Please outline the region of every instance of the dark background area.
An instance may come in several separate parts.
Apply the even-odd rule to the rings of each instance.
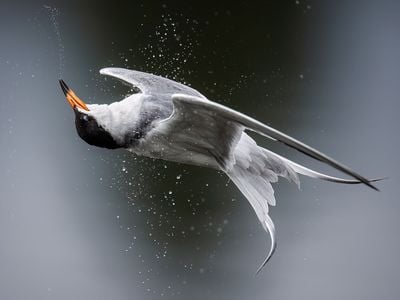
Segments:
[[[400,61],[400,4],[396,1],[316,1],[295,0],[254,2],[188,1],[64,2],[60,1],[0,2],[0,299],[7,299],[294,299],[397,299],[400,294],[398,279],[400,245],[399,230],[398,154]],[[266,254],[269,241],[247,201],[223,174],[211,170],[136,157],[123,151],[112,151],[90,147],[77,137],[71,111],[58,85],[59,74],[87,103],[109,103],[120,100],[132,91],[119,82],[99,75],[98,69],[110,66],[126,67],[165,76],[190,85],[211,99],[246,113],[317,148],[369,177],[390,177],[377,185],[382,191],[378,193],[363,186],[345,186],[303,178],[301,190],[283,180],[274,186],[278,205],[269,211],[278,231],[278,249],[271,261],[258,277],[254,273]],[[257,138],[259,143],[295,160],[331,173],[335,172],[282,146]],[[56,19],[61,38],[60,44],[45,5],[58,9]]]

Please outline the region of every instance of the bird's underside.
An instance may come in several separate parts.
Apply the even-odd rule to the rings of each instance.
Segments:
[[[272,246],[264,262],[258,271],[266,264],[275,250],[276,242],[274,225],[268,214],[268,205],[275,205],[274,192],[270,183],[276,182],[279,177],[284,177],[293,182],[299,184],[298,174],[335,182],[351,184],[363,183],[372,188],[377,189],[370,183],[374,180],[367,179],[326,155],[299,141],[245,115],[214,102],[210,101],[194,89],[167,79],[147,73],[116,68],[101,69],[101,74],[112,76],[130,84],[141,94],[150,96],[152,103],[141,108],[149,114],[149,110],[158,108],[158,99],[170,99],[171,103],[167,117],[154,117],[148,122],[146,132],[137,144],[129,150],[138,154],[178,162],[203,166],[220,169],[226,173],[252,205],[264,229],[270,233]],[[268,150],[258,146],[254,140],[246,134],[246,130],[253,131],[274,141],[278,141],[330,166],[331,166],[355,179],[343,179],[316,172]]]

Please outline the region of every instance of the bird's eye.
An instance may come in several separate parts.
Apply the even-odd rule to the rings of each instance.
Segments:
[[[87,115],[83,115],[82,118],[83,121],[87,122],[89,119]]]

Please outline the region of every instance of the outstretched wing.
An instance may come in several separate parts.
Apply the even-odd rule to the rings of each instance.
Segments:
[[[311,147],[260,122],[245,115],[219,104],[201,98],[179,94],[172,95],[173,111],[170,117],[160,122],[156,130],[160,133],[169,137],[171,148],[178,144],[180,148],[190,150],[185,152],[199,153],[211,155],[246,197],[252,206],[263,226],[270,234],[272,245],[265,260],[258,270],[257,274],[271,257],[276,247],[275,228],[273,223],[268,214],[268,204],[275,205],[274,193],[270,183],[277,181],[278,176],[285,177],[290,180],[298,183],[297,173],[326,180],[342,183],[363,183],[375,189],[370,180],[367,179]],[[248,135],[242,132],[247,129],[254,131],[275,141],[281,142],[305,154],[330,165],[356,179],[357,180],[343,179],[334,177],[316,172],[291,161],[257,145]]]
[[[270,182],[276,182],[279,175],[298,183],[296,172],[304,175],[341,183],[364,183],[375,189],[370,180],[365,178],[316,150],[258,121],[238,112],[206,99],[180,94],[176,94],[171,97],[174,108],[170,117],[160,122],[157,127],[159,132],[171,138],[170,143],[172,148],[178,144],[182,148],[194,152],[211,155],[246,197],[254,209],[264,228],[270,233],[272,246],[264,262],[258,271],[265,265],[275,250],[275,230],[274,225],[268,214],[268,204],[275,205],[275,200]],[[242,131],[246,129],[251,130],[274,140],[279,141],[312,157],[326,163],[355,178],[357,180],[343,179],[334,177],[316,172],[291,161],[257,145],[254,141]]]
[[[104,68],[100,70],[100,74],[110,76],[118,79],[130,84],[140,92],[146,94],[167,94],[171,95],[177,93],[204,98],[204,96],[194,89],[182,84],[166,78],[159,76],[143,72],[121,68]]]
[[[217,103],[209,101],[205,101],[197,97],[189,96],[181,94],[176,94],[171,97],[174,105],[174,111],[170,118],[162,122],[175,122],[181,119],[182,117],[190,119],[190,115],[196,114],[197,111],[208,111],[208,115],[213,115],[216,119],[223,120],[226,122],[230,122],[233,124],[242,126],[247,129],[269,138],[275,141],[278,141],[307,155],[315,159],[327,164],[344,173],[356,179],[355,181],[343,180],[336,178],[332,181],[347,183],[354,183],[358,182],[363,183],[372,188],[378,190],[375,186],[371,184],[371,180],[366,178],[347,167],[315,149],[279,131],[239,112]],[[203,126],[205,127],[210,126],[204,122]],[[292,163],[298,166],[298,164]]]

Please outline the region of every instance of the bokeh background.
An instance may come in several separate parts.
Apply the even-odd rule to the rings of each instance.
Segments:
[[[400,6],[398,1],[229,1],[145,1],[86,1],[0,1],[0,299],[353,299],[399,299],[400,207],[399,179]],[[270,212],[278,230],[278,250],[260,276],[253,276],[269,246],[269,241],[247,201],[223,174],[210,170],[131,156],[123,151],[113,151],[91,147],[78,138],[74,128],[73,115],[58,85],[59,75],[88,103],[112,103],[130,92],[129,87],[98,74],[98,69],[108,66],[127,67],[166,76],[189,84],[210,98],[253,116],[323,151],[369,177],[388,176],[387,180],[377,183],[380,193],[363,186],[345,186],[303,178],[301,191],[284,181],[275,185],[277,204]],[[259,139],[259,143],[295,160],[331,173],[335,172],[281,146]]]

